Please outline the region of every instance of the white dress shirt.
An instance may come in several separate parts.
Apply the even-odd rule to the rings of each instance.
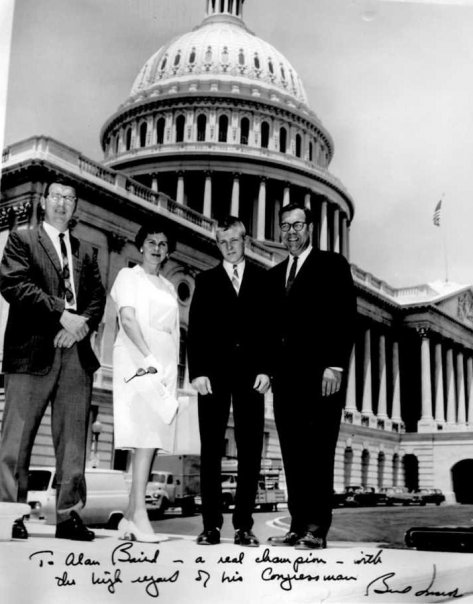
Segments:
[[[77,299],[74,281],[74,273],[72,257],[72,253],[69,230],[64,231],[64,242],[66,247],[69,267],[70,271],[70,277],[71,287],[74,297],[74,303],[72,304],[65,302],[65,308],[71,310],[77,310]],[[43,228],[53,244],[58,256],[61,267],[63,266],[61,249],[59,235],[61,232],[53,226],[46,222],[43,222]]]
[[[245,258],[239,262],[239,263],[235,265],[231,263],[224,260],[223,262],[223,266],[231,282],[233,278],[234,265],[237,267],[238,275],[239,286],[241,287],[242,280],[245,267]]]

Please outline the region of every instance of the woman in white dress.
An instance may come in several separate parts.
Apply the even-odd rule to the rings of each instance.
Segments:
[[[119,527],[122,538],[147,542],[157,542],[161,538],[154,533],[147,514],[145,503],[146,486],[154,453],[157,448],[172,453],[174,444],[178,355],[179,337],[179,318],[177,297],[173,285],[161,275],[161,270],[174,248],[174,244],[165,226],[157,221],[141,228],[134,241],[142,254],[142,264],[134,267],[121,269],[112,287],[111,296],[116,306],[119,319],[119,329],[113,350],[113,395],[115,448],[133,449],[132,466],[132,479],[128,509]]]

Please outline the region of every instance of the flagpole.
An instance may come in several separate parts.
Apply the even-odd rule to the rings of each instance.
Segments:
[[[444,259],[445,269],[445,282],[447,283],[449,279],[448,274],[448,256],[447,251],[446,232],[444,228],[442,228],[441,211],[442,206],[444,202],[444,198],[445,194],[443,192],[441,198],[437,204],[434,211],[433,221],[434,225],[439,227],[441,229],[442,237],[442,243]]]

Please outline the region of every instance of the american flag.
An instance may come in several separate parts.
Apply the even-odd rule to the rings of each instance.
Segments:
[[[440,226],[440,215],[442,200],[440,200],[437,204],[434,211],[433,216],[433,224],[436,226]]]

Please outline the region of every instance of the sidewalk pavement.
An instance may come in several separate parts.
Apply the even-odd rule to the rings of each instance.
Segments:
[[[26,523],[31,537],[25,541],[0,541],[0,603],[5,604],[82,604],[88,600],[95,603],[124,602],[131,604],[156,600],[166,603],[179,604],[221,603],[230,604],[260,604],[338,602],[354,603],[371,601],[380,602],[473,602],[473,554],[436,553],[402,549],[386,549],[377,543],[329,542],[327,550],[299,551],[290,548],[262,545],[258,548],[245,548],[234,545],[230,539],[224,539],[220,545],[203,547],[195,544],[195,536],[164,534],[162,543],[154,544],[120,541],[116,531],[97,529],[95,541],[86,543],[54,538],[55,527],[32,521]]]

